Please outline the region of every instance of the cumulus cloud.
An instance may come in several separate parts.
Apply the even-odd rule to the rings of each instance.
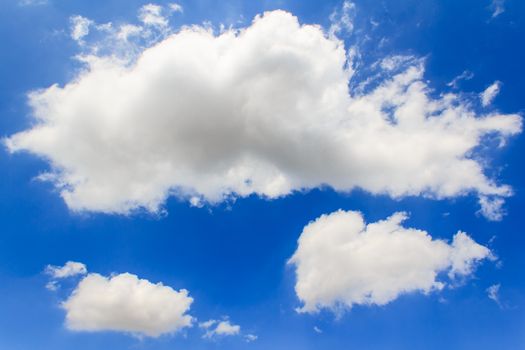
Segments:
[[[112,51],[103,56],[99,47],[84,58],[86,68],[64,86],[56,85],[30,93],[29,101],[35,119],[31,127],[4,140],[10,152],[26,151],[47,159],[51,170],[38,178],[52,181],[71,210],[129,214],[138,208],[158,213],[168,196],[173,195],[201,205],[254,194],[267,198],[276,198],[296,191],[327,185],[340,192],[360,188],[374,194],[387,194],[395,198],[412,195],[434,198],[448,198],[472,193],[493,198],[511,196],[511,188],[485,176],[483,154],[476,153],[488,134],[504,139],[521,131],[521,116],[494,113],[477,115],[461,95],[445,94],[435,98],[425,80],[423,61],[411,61],[403,71],[392,73],[368,93],[350,93],[348,87],[353,75],[352,63],[342,41],[317,25],[301,25],[296,17],[284,11],[272,11],[259,16],[246,28],[225,30],[216,35],[210,27],[188,26],[164,38],[166,31],[160,30],[162,39],[157,44],[138,50],[132,61],[114,57],[124,40],[117,41],[116,31],[111,34]],[[139,14],[143,24],[136,28],[122,27],[121,37],[142,36],[146,26],[166,28],[157,7],[146,5]]]
[[[442,274],[448,271],[448,278],[454,279],[471,275],[477,263],[485,259],[493,259],[489,249],[473,241],[466,233],[458,232],[450,244],[442,240],[434,239],[425,231],[403,227],[402,222],[408,217],[403,213],[396,213],[387,219],[366,225],[360,212],[340,210],[328,215],[323,215],[307,225],[300,236],[297,249],[290,261],[296,268],[296,281],[295,290],[303,305],[298,311],[313,313],[325,308],[338,312],[354,305],[385,305],[403,294],[414,292],[428,293],[443,289],[447,283]]]
[[[490,105],[499,92],[501,87],[501,83],[499,81],[495,81],[495,82],[485,89],[480,95],[481,101],[483,106],[486,107]]]
[[[83,278],[67,300],[62,303],[62,307],[66,310],[66,325],[69,329],[79,331],[116,331],[129,333],[139,336],[157,337],[163,334],[172,334],[192,325],[192,317],[187,314],[193,301],[185,288],[177,291],[160,283],[155,284],[145,279],[139,279],[136,275],[125,273],[107,277],[93,272]]]
[[[202,338],[211,338],[225,336],[231,336],[240,334],[240,326],[233,324],[227,319],[220,321],[212,319],[199,324],[199,327],[205,329],[206,331]],[[248,334],[246,340],[253,338],[253,335]]]
[[[87,269],[85,264],[79,262],[69,261],[63,266],[48,265],[44,271],[54,279],[61,279],[79,275],[83,275],[87,273]]]

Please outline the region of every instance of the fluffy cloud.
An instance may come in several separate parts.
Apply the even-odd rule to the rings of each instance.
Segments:
[[[146,4],[140,9],[139,14],[139,18],[145,25],[165,27],[168,25],[168,19],[162,14],[163,10],[162,6],[154,4]]]
[[[210,320],[200,323],[198,327],[205,329],[206,331],[202,338],[211,338],[219,336],[229,336],[238,335],[240,332],[240,326],[230,323],[228,319],[222,321],[214,320]],[[253,335],[249,335],[249,339]]]
[[[276,10],[257,17],[248,28],[225,30],[216,35],[208,28],[197,26],[186,27],[138,53],[132,62],[115,58],[113,53],[83,57],[87,67],[65,86],[56,85],[30,93],[29,100],[35,120],[30,128],[7,138],[5,142],[11,152],[26,151],[47,159],[51,167],[50,172],[39,177],[53,182],[70,208],[75,211],[95,211],[111,213],[129,213],[137,209],[158,212],[168,196],[173,195],[198,203],[216,203],[229,198],[254,194],[267,198],[283,196],[295,191],[328,185],[340,192],[360,188],[375,194],[387,194],[394,197],[411,195],[444,198],[473,193],[493,199],[511,195],[511,189],[485,176],[482,155],[473,153],[489,134],[503,139],[521,131],[521,116],[492,113],[478,116],[460,95],[448,94],[433,98],[423,76],[423,63],[415,60],[403,71],[391,75],[368,93],[348,93],[353,71],[343,42],[316,25],[301,25],[292,14]],[[165,28],[162,11],[152,4],[141,9],[140,18],[144,24]],[[126,39],[146,29],[124,27]],[[110,46],[118,50],[116,33]]]
[[[69,298],[61,304],[66,311],[66,325],[70,330],[87,331],[117,331],[126,332],[141,336],[157,337],[163,334],[174,333],[184,328],[192,326],[192,317],[186,314],[193,300],[184,289],[177,291],[160,283],[155,284],[144,279],[140,279],[135,275],[127,273],[106,277],[92,272],[82,279]]]
[[[69,261],[63,266],[48,265],[44,271],[54,279],[61,279],[70,277],[78,275],[83,275],[87,273],[87,269],[85,264],[79,262]]]
[[[364,305],[385,305],[404,293],[417,292],[427,293],[444,288],[446,282],[439,276],[446,271],[450,279],[471,275],[477,262],[492,257],[490,250],[476,243],[465,233],[459,232],[455,235],[451,244],[441,240],[435,240],[425,231],[404,227],[400,224],[406,219],[405,213],[397,213],[382,221],[366,225],[360,212],[342,210],[320,217],[305,227],[298,242],[298,247],[290,262],[296,266],[296,282],[295,289],[298,297],[304,304],[300,311],[305,312],[316,312],[325,307],[337,311],[357,304]]]
[[[483,106],[485,107],[491,104],[494,99],[498,94],[500,90],[501,86],[501,84],[498,80],[484,90],[480,95],[481,101]]]

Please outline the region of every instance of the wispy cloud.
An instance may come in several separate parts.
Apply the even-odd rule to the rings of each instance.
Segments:
[[[490,8],[492,11],[492,18],[494,18],[500,15],[505,12],[505,0],[492,0],[492,2],[490,6]]]
[[[501,308],[502,306],[502,304],[500,300],[500,296],[499,294],[501,285],[499,284],[495,284],[490,286],[486,289],[486,290],[488,297],[492,300]]]
[[[485,89],[480,95],[481,101],[483,106],[486,107],[490,105],[495,98],[499,93],[501,88],[501,82],[497,81],[495,81],[495,82]]]
[[[474,75],[471,71],[466,70],[461,73],[461,74],[457,76],[451,81],[446,85],[453,88],[457,88],[460,81],[473,79]]]

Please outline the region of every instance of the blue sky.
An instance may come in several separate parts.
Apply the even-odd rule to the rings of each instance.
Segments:
[[[0,4],[0,135],[4,141],[0,155],[0,349],[9,349],[383,349],[517,349],[525,343],[525,297],[522,214],[525,203],[524,143],[519,124],[525,110],[523,88],[525,51],[523,47],[525,4],[520,1],[340,1],[180,1],[180,11],[159,0],[149,11],[144,1],[6,1]],[[140,306],[133,297],[118,304],[108,283],[125,272],[150,282],[131,286],[133,292],[149,286]],[[183,314],[173,312],[174,322],[158,320],[159,311],[167,308],[153,291],[155,283],[170,299],[186,289],[193,301]],[[407,212],[407,219],[394,228],[354,229],[359,211],[367,224],[382,222],[396,212]],[[453,116],[449,124],[403,124],[403,118],[417,117],[419,102],[430,111],[425,118]],[[387,98],[389,83],[411,69],[415,78]],[[84,263],[88,270],[62,278],[56,272],[69,261]],[[134,25],[139,34],[124,43],[115,41],[124,24]],[[459,230],[471,237],[462,250],[450,243]],[[104,281],[92,296],[83,287],[100,273]],[[87,19],[89,31],[75,36],[75,15]],[[387,119],[380,134],[369,122],[378,112]],[[14,135],[46,125],[51,134],[27,133],[15,140]],[[219,323],[240,327],[221,334],[211,333]],[[191,325],[176,326],[183,315],[194,317]],[[424,102],[409,93],[423,85]],[[352,238],[364,245],[364,256],[352,247]],[[482,102],[482,95],[491,85],[498,91]],[[455,160],[474,160],[482,172]],[[341,245],[330,241],[339,231],[343,232]],[[279,9],[286,12],[271,12],[252,24],[254,16]],[[375,264],[384,256],[391,260],[384,268]],[[153,316],[144,321],[139,310],[150,310]],[[450,105],[443,96],[451,93],[457,97]],[[95,309],[102,314],[94,322],[89,315]],[[182,39],[184,30],[192,35],[186,45]],[[217,322],[207,329],[201,324],[209,319]],[[315,304],[313,310],[298,313],[298,309]],[[74,58],[80,56],[95,58],[87,63]],[[30,104],[29,92],[41,99]],[[100,74],[94,90],[90,79]],[[234,116],[243,120],[242,134]],[[376,114],[360,108],[365,102]],[[345,139],[334,148],[331,139]],[[47,172],[48,182],[35,178]],[[143,324],[153,324],[154,336]],[[347,123],[361,130],[353,134]],[[134,316],[134,326],[123,325]],[[349,217],[335,214],[341,208]],[[280,53],[267,59],[266,52]],[[100,26],[112,22],[111,30]]]

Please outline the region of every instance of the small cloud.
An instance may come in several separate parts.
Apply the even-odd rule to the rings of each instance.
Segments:
[[[480,196],[479,202],[481,209],[477,212],[482,215],[487,219],[491,221],[501,221],[505,213],[503,207],[504,203],[505,203],[503,199],[497,197],[493,198],[486,196]]]
[[[219,321],[215,320],[212,319],[207,321],[199,323],[199,327],[204,329],[208,329]]]
[[[143,30],[142,26],[138,26],[130,24],[125,24],[120,26],[116,36],[119,40],[127,41],[131,37],[139,36]]]
[[[59,289],[59,285],[57,281],[54,280],[49,282],[45,285],[46,289],[53,292]]]
[[[356,5],[352,2],[345,0],[340,10],[334,10],[330,16],[331,25],[329,29],[329,35],[334,36],[342,32],[351,33],[354,27],[353,22],[355,15],[356,9]]]
[[[84,43],[83,42],[83,38],[88,35],[90,31],[90,27],[93,23],[93,21],[80,15],[70,17],[71,31],[70,35],[72,39],[76,41],[80,44]]]
[[[149,26],[153,26],[166,27],[168,24],[168,20],[162,13],[162,7],[158,5],[149,3],[145,5],[140,8],[139,13],[139,18],[145,25]]]
[[[447,86],[454,88],[456,88],[458,87],[458,83],[463,80],[469,80],[473,78],[474,77],[474,73],[470,72],[472,71],[464,70],[460,75],[456,76],[453,80],[448,83],[447,82]]]
[[[313,327],[315,328],[313,328],[315,332],[319,334],[323,333],[323,332],[319,327],[315,326]]]
[[[169,4],[169,9],[173,12],[183,13],[183,8],[180,4],[176,3],[173,3]]]
[[[122,332],[140,337],[158,337],[164,334],[173,334],[193,325],[193,317],[187,314],[193,301],[187,290],[183,289],[178,291],[160,282],[154,283],[130,273],[125,273],[109,276],[105,276],[95,273],[90,273],[80,281],[67,300],[61,303],[61,307],[66,311],[66,327],[71,330],[92,332],[101,331],[107,331]]]
[[[501,301],[500,300],[499,293],[501,285],[499,284],[494,284],[487,288],[486,291],[489,298],[490,299],[494,301],[498,306],[502,307]]]
[[[492,2],[490,6],[490,8],[492,11],[492,18],[494,18],[505,12],[505,8],[504,5],[505,0],[492,0]]]
[[[189,199],[189,202],[192,207],[202,208],[204,206],[204,202],[203,202],[202,198],[195,196],[194,196]]]
[[[248,342],[252,342],[258,339],[258,336],[253,334],[248,334],[244,336],[244,337],[247,343]]]
[[[211,320],[204,322],[200,323],[199,327],[207,330],[203,337],[204,338],[210,338],[228,336],[238,335],[240,332],[240,326],[233,324],[227,319],[223,320],[224,321]]]
[[[48,265],[45,270],[45,273],[49,275],[54,279],[61,279],[70,277],[78,275],[83,275],[87,273],[87,269],[85,264],[79,262],[69,261],[63,266]]]
[[[501,87],[501,82],[497,81],[496,81],[492,84],[481,93],[480,96],[483,107],[486,107],[490,105],[499,92]]]

